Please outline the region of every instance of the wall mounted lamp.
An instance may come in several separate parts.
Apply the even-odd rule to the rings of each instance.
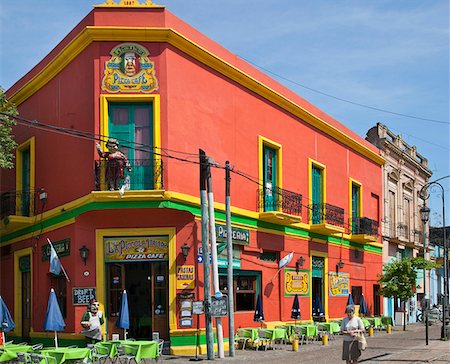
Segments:
[[[336,272],[339,272],[339,269],[342,269],[344,266],[344,262],[340,259],[338,263],[336,265]]]
[[[89,255],[89,250],[84,244],[79,250],[81,259],[83,260],[85,266]]]
[[[181,246],[181,250],[184,260],[185,262],[186,260],[190,250],[190,246],[185,243]]]
[[[300,269],[301,268],[303,267],[305,260],[306,259],[302,256],[301,256],[297,259],[296,264],[296,273],[298,273]]]

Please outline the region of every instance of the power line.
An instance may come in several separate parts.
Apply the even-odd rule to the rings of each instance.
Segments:
[[[398,116],[410,118],[419,120],[432,122],[442,124],[450,125],[449,121],[438,120],[434,119],[421,117],[402,113],[391,111],[368,105],[356,102],[336,96],[324,92],[299,83],[280,75],[249,60],[241,56],[240,57],[244,60],[258,68],[279,78],[301,87],[308,90],[325,96],[339,101],[348,103],[357,106],[381,112]]]

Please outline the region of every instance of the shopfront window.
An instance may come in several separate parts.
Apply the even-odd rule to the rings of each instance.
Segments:
[[[250,272],[234,271],[235,274],[233,278],[233,290],[235,311],[254,311],[255,309],[257,295],[260,291],[260,272]],[[226,273],[219,276],[219,290],[225,294],[228,294],[228,286]]]

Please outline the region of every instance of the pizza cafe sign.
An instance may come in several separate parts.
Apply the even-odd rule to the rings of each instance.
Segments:
[[[169,238],[166,236],[145,236],[141,237],[122,237],[104,238],[105,258],[106,262],[121,261],[139,261],[168,260],[168,254]]]

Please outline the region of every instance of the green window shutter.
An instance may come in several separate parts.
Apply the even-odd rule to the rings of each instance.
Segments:
[[[264,195],[264,211],[277,211],[277,183],[276,185],[277,177],[277,159],[276,150],[265,145],[263,149],[264,159],[263,181]]]
[[[30,185],[31,181],[30,172],[30,149],[28,148],[21,152],[22,162],[22,172],[21,170],[22,178],[22,187],[21,194],[22,192],[21,200],[22,198],[21,213],[22,216],[30,216]]]
[[[360,216],[360,187],[354,184],[352,184],[352,233],[356,233],[357,231],[357,221]]]
[[[319,224],[321,221],[321,205],[323,201],[322,180],[322,170],[314,165],[312,168],[312,224]]]

